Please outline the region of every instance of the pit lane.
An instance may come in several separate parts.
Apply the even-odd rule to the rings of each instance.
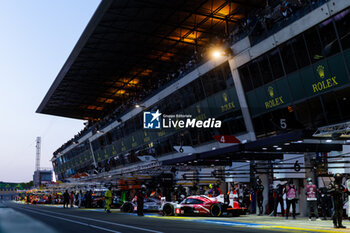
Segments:
[[[8,205],[15,210],[34,218],[46,224],[54,229],[58,232],[171,232],[192,232],[233,232],[285,232],[340,232],[331,228],[332,221],[313,222],[309,222],[305,219],[291,220],[287,220],[265,216],[248,215],[239,217],[208,217],[166,216],[162,216],[156,213],[146,213],[144,217],[139,217],[132,213],[122,213],[118,210],[112,210],[112,214],[107,214],[101,209],[80,209],[76,208],[68,209],[64,209],[59,206],[44,206],[9,203]],[[347,230],[342,231],[347,232]]]

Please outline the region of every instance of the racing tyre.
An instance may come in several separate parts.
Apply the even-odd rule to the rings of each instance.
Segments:
[[[133,205],[130,203],[124,203],[122,207],[121,206],[121,211],[124,212],[128,213],[132,213],[134,208],[133,209]]]
[[[216,203],[212,205],[211,204],[210,211],[210,215],[214,217],[217,217],[222,215],[222,208],[220,204]]]
[[[173,216],[174,214],[174,206],[172,204],[168,203],[164,205],[163,208],[163,215],[166,216]]]

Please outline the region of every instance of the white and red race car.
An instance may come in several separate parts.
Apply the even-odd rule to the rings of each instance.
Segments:
[[[225,215],[238,216],[246,213],[247,208],[241,206],[239,202],[230,197],[230,196],[222,194],[216,197],[210,197],[203,195],[194,196],[190,196],[185,199],[180,203],[176,203],[170,202],[163,204],[162,209],[163,215],[169,216],[172,215],[203,215],[220,216]]]

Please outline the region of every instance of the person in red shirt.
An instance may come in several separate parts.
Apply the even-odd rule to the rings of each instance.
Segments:
[[[312,210],[315,214],[316,218],[316,220],[319,220],[319,218],[317,204],[317,197],[316,190],[317,192],[316,185],[312,183],[312,178],[307,178],[307,181],[308,183],[306,187],[306,194],[308,211],[309,221],[311,221],[312,214]]]
[[[74,196],[73,190],[70,194],[70,207],[73,208]]]

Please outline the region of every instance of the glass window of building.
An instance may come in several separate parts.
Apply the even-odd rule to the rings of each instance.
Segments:
[[[338,91],[335,93],[338,101],[343,118],[344,119],[349,119],[350,117],[350,107],[349,109],[350,103],[350,89],[349,87]]]
[[[263,81],[264,84],[266,84],[272,81],[273,79],[273,77],[270,64],[269,63],[268,57],[267,55],[263,55],[258,58],[257,61],[259,65],[260,71]]]
[[[310,56],[312,62],[314,63],[324,58],[323,46],[322,45],[318,31],[316,27],[313,27],[304,33],[305,38]]]
[[[334,26],[333,25],[333,19],[329,19],[319,24],[317,27],[319,31],[320,36],[323,48],[323,55],[327,57],[339,52],[340,51],[338,42]]]
[[[191,105],[195,102],[195,97],[193,92],[191,92],[191,89],[189,85],[192,85],[193,82],[188,85],[184,87],[179,90],[179,94],[183,97],[186,96],[186,98],[182,98],[182,108],[185,108]]]
[[[350,9],[348,9],[344,11],[335,16],[334,17],[334,18],[339,36],[339,37],[343,50],[350,48],[350,30],[349,32],[350,24]]]
[[[247,92],[253,89],[253,85],[252,85],[249,73],[248,67],[246,64],[238,69],[242,85],[244,90]]]
[[[308,107],[310,111],[310,118],[311,122],[314,127],[326,125],[326,119],[324,113],[324,112],[321,101],[320,102],[320,97],[315,97],[306,101],[308,101]]]
[[[284,67],[286,74],[288,74],[296,70],[297,70],[297,68],[296,59],[295,59],[293,50],[292,43],[294,43],[294,40],[291,40],[287,42],[280,46],[280,51],[283,62]]]
[[[272,71],[275,80],[276,79],[277,79],[285,75],[284,74],[284,73],[280,57],[279,51],[278,49],[274,49],[268,54],[271,65]]]
[[[327,118],[327,123],[329,124],[336,123],[342,120],[341,114],[336,96],[334,92],[330,92],[322,95],[322,100],[325,111],[325,114]]]
[[[249,63],[249,69],[251,80],[252,80],[253,88],[256,88],[262,86],[263,84],[261,77],[261,73],[259,67],[257,59],[256,59]]]
[[[224,66],[228,66],[227,62],[225,63],[219,67],[209,72],[202,76],[201,75],[202,82],[206,96],[208,97],[226,88],[226,80],[225,76],[227,76],[228,75],[224,74],[225,70],[230,72],[229,70],[225,69],[224,70]]]
[[[308,53],[304,39],[303,35],[301,35],[294,38],[289,42],[293,48],[294,54],[297,59],[296,59],[299,70],[300,69],[308,65],[310,65],[310,61]]]
[[[205,98],[205,96],[202,84],[200,79],[198,79],[192,82],[194,83],[189,87],[191,88],[190,91],[192,91],[194,93],[196,100],[195,102],[199,102],[201,100]]]

